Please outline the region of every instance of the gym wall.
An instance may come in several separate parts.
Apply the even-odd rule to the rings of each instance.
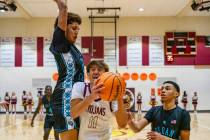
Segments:
[[[208,92],[210,87],[206,84],[210,83],[209,77],[210,75],[210,69],[209,65],[205,65],[201,66],[192,64],[188,65],[177,65],[169,66],[161,65],[157,66],[145,65],[139,64],[138,67],[129,65],[123,66],[118,66],[118,72],[122,73],[122,74],[126,72],[130,74],[135,72],[139,74],[143,73],[150,74],[151,72],[157,74],[157,79],[153,81],[148,79],[144,81],[139,79],[135,81],[131,79],[127,80],[127,84],[130,88],[134,87],[136,95],[139,90],[143,97],[143,110],[147,110],[150,108],[149,101],[151,88],[155,88],[157,90],[160,84],[158,78],[173,79],[174,77],[179,84],[182,92],[186,90],[188,94],[188,101],[189,99],[188,109],[192,109],[191,98],[194,91],[197,91],[199,99],[198,110],[209,110],[210,106],[208,100],[210,96]],[[118,36],[158,36],[163,37],[166,31],[195,31],[197,36],[210,35],[210,19],[207,17],[167,17],[139,18],[131,17],[129,18],[121,18],[119,19],[117,28]],[[18,96],[18,103],[17,110],[22,112],[21,100],[22,92],[23,90],[32,91],[35,101],[35,107],[37,104],[37,87],[33,87],[32,79],[51,79],[51,85],[54,86],[55,82],[52,77],[56,71],[56,67],[37,67],[35,61],[33,66],[23,67],[25,66],[11,67],[0,67],[1,78],[0,81],[0,97],[3,98],[6,91],[10,92],[15,91]],[[52,35],[54,19],[37,18],[29,20],[21,19],[0,19],[0,37],[51,37]],[[114,36],[114,25],[101,24],[103,25],[95,25],[94,34],[96,36]],[[86,37],[90,37],[90,20],[85,18],[83,22],[79,36]],[[110,66],[112,71],[116,70],[115,66]],[[159,97],[156,92],[158,103],[160,105]],[[206,47],[207,51],[202,52],[208,53],[209,49]],[[208,54],[205,56],[209,57],[210,55]],[[36,55],[35,51],[33,55]]]

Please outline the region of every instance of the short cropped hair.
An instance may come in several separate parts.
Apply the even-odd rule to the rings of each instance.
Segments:
[[[69,12],[68,11],[67,24],[72,24],[74,22],[78,23],[79,25],[83,22],[82,21],[81,17],[77,14]],[[58,24],[58,17],[57,17],[54,24],[54,28],[56,28]]]
[[[95,65],[102,69],[104,69],[104,68],[101,62],[100,61],[96,61],[94,60],[92,61],[88,64],[86,70],[88,74],[90,72],[90,68]]]
[[[165,81],[163,84],[169,83],[167,84],[172,84],[178,93],[180,93],[180,89],[179,85],[175,82],[171,81]]]

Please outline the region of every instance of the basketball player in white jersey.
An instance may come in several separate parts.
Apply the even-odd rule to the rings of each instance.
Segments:
[[[75,83],[73,87],[72,94],[71,103],[72,107],[71,114],[73,118],[80,117],[80,119],[79,140],[111,140],[111,129],[112,116],[115,115],[119,127],[126,127],[128,118],[123,104],[123,100],[121,96],[118,100],[119,101],[114,101],[110,102],[101,100],[99,98],[100,91],[104,88],[103,82],[96,85],[95,86],[94,81],[99,78],[99,77],[103,72],[108,71],[102,66],[104,66],[101,62],[97,61],[91,61],[87,67],[87,72],[90,83],[80,82]]]

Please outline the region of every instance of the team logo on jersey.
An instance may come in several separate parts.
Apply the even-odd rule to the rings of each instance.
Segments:
[[[171,120],[171,124],[176,124],[176,120]]]
[[[72,118],[70,117],[66,117],[67,123],[71,126],[75,125],[74,124],[74,122]]]

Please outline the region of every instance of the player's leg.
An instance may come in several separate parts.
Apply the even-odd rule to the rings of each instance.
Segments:
[[[48,140],[51,129],[52,128],[44,128],[44,133],[43,140]]]
[[[51,105],[55,122],[55,130],[59,133],[61,140],[69,140],[69,139],[73,140],[77,140],[78,136],[77,124],[70,115],[70,99],[71,93],[67,90],[62,92],[64,92],[65,93],[59,92],[57,93],[53,93],[51,97]]]
[[[54,134],[55,140],[59,140],[59,135],[54,129]]]

